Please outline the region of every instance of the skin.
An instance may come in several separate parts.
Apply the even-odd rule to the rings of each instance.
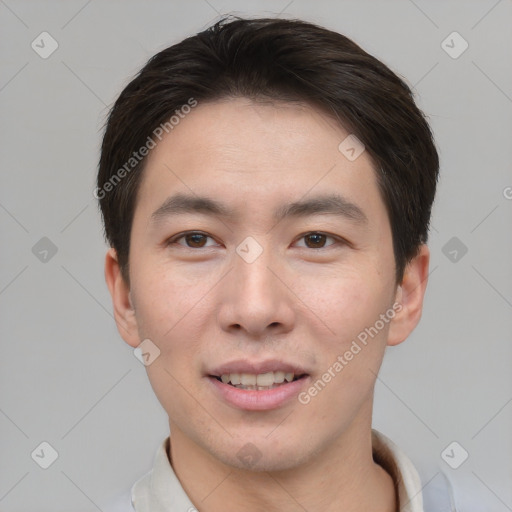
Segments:
[[[187,494],[200,512],[253,511],[395,511],[397,506],[391,477],[372,460],[371,425],[374,386],[386,346],[399,344],[407,338],[420,319],[428,273],[429,251],[425,245],[408,265],[402,282],[397,286],[390,223],[377,186],[373,164],[367,152],[350,162],[337,148],[349,133],[319,110],[301,104],[258,102],[242,98],[200,104],[150,152],[138,195],[131,235],[129,286],[122,278],[114,249],[106,254],[105,276],[113,300],[116,323],[124,340],[133,348],[148,337],[162,353],[146,370],[153,389],[168,415],[171,434],[170,461]],[[403,309],[305,406],[294,399],[277,409],[266,411],[239,410],[216,397],[204,372],[233,359],[262,360],[276,358],[305,366],[315,383],[366,327],[370,327],[397,302]],[[275,207],[335,190],[360,207],[368,219],[364,224],[330,214],[319,214],[301,218],[285,218],[276,224],[271,215]],[[211,197],[238,211],[235,219],[220,219],[199,213],[168,217],[152,223],[151,216],[170,195],[178,192]],[[235,252],[238,245],[250,235],[264,250],[254,262],[248,263]],[[256,446],[260,456],[252,465],[236,456],[239,450],[249,442]],[[207,237],[180,239],[166,246],[166,241],[185,231],[199,231]],[[312,232],[328,234],[325,239],[304,237]]]

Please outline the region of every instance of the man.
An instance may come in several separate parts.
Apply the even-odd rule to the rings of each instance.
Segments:
[[[170,436],[160,446],[153,470],[136,482],[126,505],[139,512],[201,511],[423,511],[422,483],[410,460],[387,438],[371,428],[374,386],[386,347],[404,342],[420,320],[429,267],[428,228],[440,164],[430,128],[406,84],[388,68],[344,36],[302,21],[271,19],[224,21],[155,55],[123,91],[109,114],[102,147],[96,194],[99,199],[110,249],[106,255],[105,274],[120,335],[142,356],[153,389],[169,417]],[[436,512],[450,509],[448,494],[436,498]]]

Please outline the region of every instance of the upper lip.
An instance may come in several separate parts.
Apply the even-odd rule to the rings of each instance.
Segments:
[[[273,359],[272,360],[260,361],[236,360],[220,365],[208,372],[209,376],[219,377],[226,374],[239,373],[256,374],[256,375],[270,372],[281,371],[288,373],[293,373],[296,375],[302,375],[308,373],[303,367],[297,364],[289,363],[281,360]]]

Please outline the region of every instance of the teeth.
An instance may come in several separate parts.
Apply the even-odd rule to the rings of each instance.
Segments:
[[[281,371],[276,371],[278,372],[274,372],[274,382],[276,383],[280,383],[284,382],[285,377],[285,373]]]
[[[285,380],[289,382],[293,381],[295,375],[292,372],[286,373],[282,371],[277,371],[275,372],[269,372],[262,374],[233,373],[221,375],[221,381],[226,384],[230,383],[233,385],[242,387],[245,389],[251,389],[268,388],[274,386],[274,384],[282,384]]]
[[[275,383],[274,382],[274,373],[272,372],[267,372],[269,373],[261,374],[257,375],[256,380],[256,384],[259,386],[266,386],[264,387],[270,386]]]
[[[245,386],[252,385],[252,386],[256,385],[257,380],[257,376],[255,375],[247,374],[243,373],[241,374],[240,375],[240,383]]]

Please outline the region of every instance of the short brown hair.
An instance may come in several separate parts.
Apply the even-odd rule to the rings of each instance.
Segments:
[[[145,145],[154,131],[193,99],[198,102],[231,97],[263,98],[285,101],[299,101],[313,105],[332,115],[341,126],[363,143],[373,161],[380,192],[388,212],[393,238],[397,282],[401,282],[406,264],[417,254],[421,244],[427,241],[429,224],[439,171],[439,160],[432,133],[423,113],[415,104],[412,92],[405,82],[380,61],[366,52],[345,36],[308,22],[273,18],[247,19],[226,17],[209,28],[154,55],[120,94],[109,114],[102,143],[95,195],[99,200],[107,241],[116,250],[123,277],[129,282],[128,262],[131,230],[137,193],[146,159],[133,160],[134,152]],[[125,163],[132,159],[134,164],[128,170]]]

